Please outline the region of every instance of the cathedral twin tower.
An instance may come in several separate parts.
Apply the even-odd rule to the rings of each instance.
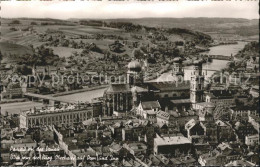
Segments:
[[[202,73],[202,61],[196,59],[193,63],[193,69],[191,74],[190,85],[190,99],[191,103],[198,103],[203,102],[204,82],[205,77]],[[136,60],[132,60],[128,65],[127,79],[127,83],[130,85],[134,85],[143,83],[142,67],[140,62]],[[172,75],[176,77],[176,81],[181,81],[181,79],[177,79],[181,77],[183,82],[184,72],[184,71],[182,67],[182,58],[178,57],[177,57],[173,59],[173,66]]]
[[[195,105],[197,103],[203,102],[204,82],[204,77],[202,74],[202,61],[194,61],[194,65],[193,70],[190,81],[183,81],[184,75],[184,71],[182,67],[182,60],[179,56],[173,59],[173,68],[172,73],[174,82],[168,83],[164,81],[162,82],[143,82],[143,71],[142,62],[135,60],[131,61],[128,65],[127,78],[127,83],[121,84],[111,84],[104,92],[104,111],[103,115],[120,115],[132,110],[139,105],[141,101],[162,100],[167,97],[172,98],[183,98],[188,97],[184,95],[190,94],[190,99],[184,99],[190,101],[190,103]]]

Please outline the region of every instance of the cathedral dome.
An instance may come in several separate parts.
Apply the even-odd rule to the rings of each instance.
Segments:
[[[128,69],[131,71],[137,71],[137,72],[141,71],[141,67],[142,69],[140,62],[136,61],[138,60],[135,60],[131,61],[128,65]]]

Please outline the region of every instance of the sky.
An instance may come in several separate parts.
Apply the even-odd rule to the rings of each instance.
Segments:
[[[115,18],[132,18],[155,17],[171,17],[175,18],[190,17],[221,17],[236,18],[259,19],[258,9],[259,10],[258,0],[234,0],[218,2],[209,0],[199,1],[178,0],[169,2],[158,2],[158,0],[154,0],[153,2],[143,2],[131,0],[122,2],[118,1],[114,2],[106,0],[100,1],[83,1],[76,0],[72,2],[57,1],[44,1],[32,0],[27,2],[25,1],[17,1],[13,0],[9,1],[1,1],[1,9],[0,16],[4,18],[30,17],[37,18],[55,18],[59,19],[80,18],[100,18],[104,19]]]

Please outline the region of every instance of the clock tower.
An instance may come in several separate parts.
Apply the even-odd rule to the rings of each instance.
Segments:
[[[195,62],[194,60],[193,72],[192,70],[190,85],[190,100],[192,104],[203,102],[203,98],[204,84],[204,75],[202,75],[202,62],[197,60]]]

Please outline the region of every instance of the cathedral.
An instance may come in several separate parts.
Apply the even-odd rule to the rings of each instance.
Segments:
[[[204,81],[204,76],[202,73],[202,61],[195,61],[193,70],[192,75],[190,81],[183,81],[184,71],[182,67],[182,58],[178,57],[173,59],[173,63],[172,74],[174,79],[170,82],[166,81],[162,82],[163,81],[157,82],[159,81],[149,82],[151,81],[144,82],[143,77],[143,70],[140,61],[136,60],[131,61],[128,65],[128,70],[126,74],[126,83],[122,84],[112,84],[105,90],[103,98],[103,115],[106,116],[117,115],[117,116],[126,114],[129,112],[135,112],[136,109],[140,102],[159,101],[162,110],[166,110],[174,108],[183,109],[188,109],[192,108],[199,109],[200,105],[197,106],[197,104],[203,103]]]

